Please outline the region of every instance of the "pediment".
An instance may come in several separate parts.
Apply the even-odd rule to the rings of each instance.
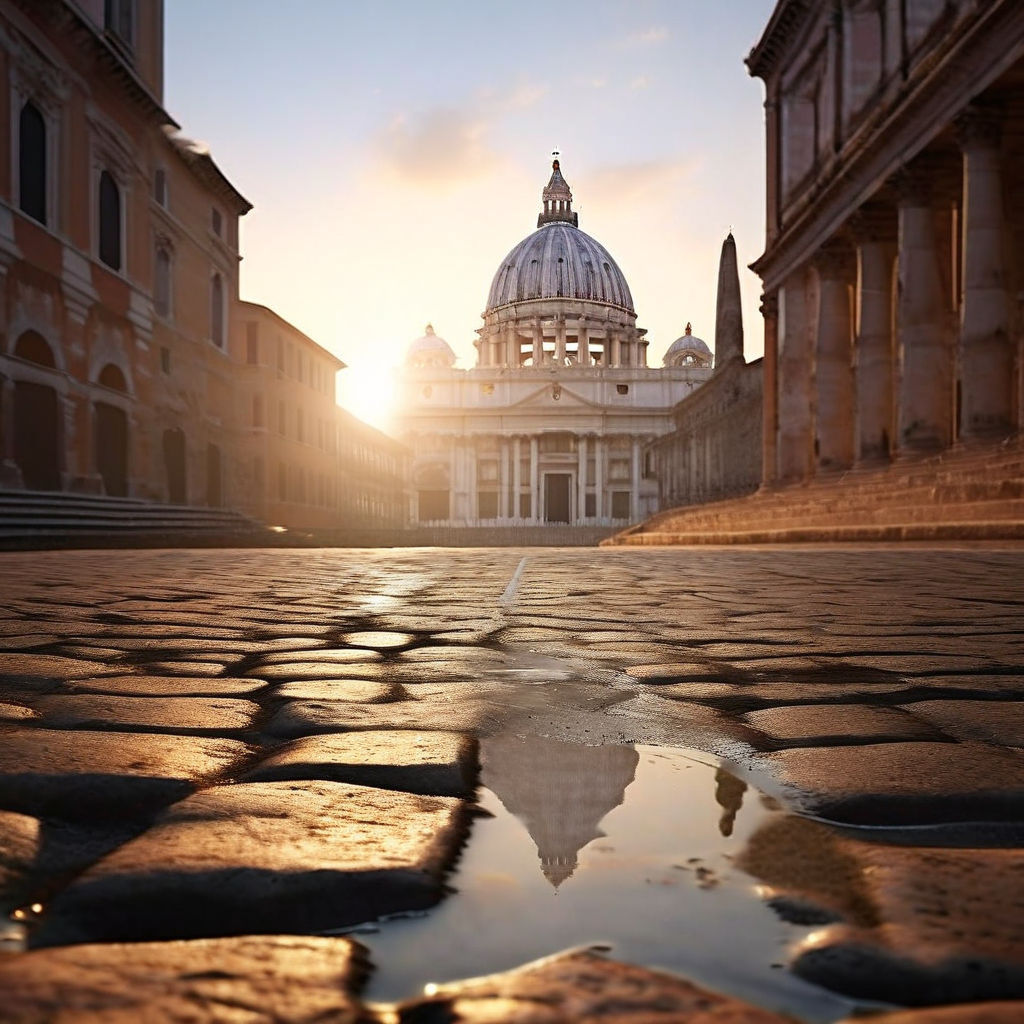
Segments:
[[[602,408],[600,403],[586,398],[568,386],[557,381],[550,381],[533,389],[529,394],[510,404],[510,408],[527,409],[538,408],[536,409],[571,408],[593,410]],[[554,397],[556,387],[558,391],[558,398]]]

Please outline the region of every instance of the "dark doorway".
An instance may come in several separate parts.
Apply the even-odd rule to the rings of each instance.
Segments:
[[[555,523],[570,523],[570,494],[571,474],[549,473],[545,475],[545,521]]]
[[[168,501],[173,504],[187,504],[186,447],[184,431],[177,429],[167,429],[163,435],[163,449],[168,491]]]
[[[218,446],[212,443],[207,445],[207,505],[211,507],[220,507],[222,503],[222,478],[221,453]]]
[[[95,406],[95,462],[97,470],[103,481],[106,495],[124,497],[128,492],[127,479],[128,439],[127,416],[122,409],[99,401]]]
[[[60,490],[58,414],[58,395],[52,387],[18,380],[15,384],[14,403],[14,458],[21,472],[25,487],[32,490]]]

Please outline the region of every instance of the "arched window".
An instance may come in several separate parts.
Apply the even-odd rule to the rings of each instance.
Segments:
[[[154,276],[154,308],[157,315],[164,318],[169,318],[171,309],[171,261],[169,253],[163,248],[158,248],[155,255]]]
[[[213,342],[219,349],[224,347],[224,296],[223,281],[220,273],[215,273],[211,279],[210,302],[210,335]]]
[[[108,388],[121,392],[127,392],[127,385],[125,377],[121,369],[114,364],[109,363],[104,366],[99,375],[98,380],[99,384]]]
[[[43,224],[47,223],[46,199],[47,183],[46,136],[46,123],[39,109],[30,100],[22,107],[19,123],[19,170],[20,208],[25,214]]]
[[[100,174],[99,189],[99,259],[118,272],[121,268],[121,202],[120,191],[111,174],[107,170]]]
[[[14,356],[47,368],[55,368],[56,364],[53,352],[51,348],[41,335],[34,331],[26,331],[17,340],[14,351]]]

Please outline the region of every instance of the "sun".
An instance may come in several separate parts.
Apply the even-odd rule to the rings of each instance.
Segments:
[[[365,364],[353,363],[339,373],[338,401],[341,405],[360,419],[379,429],[386,430],[391,426],[396,403],[396,384],[394,367],[375,364]]]

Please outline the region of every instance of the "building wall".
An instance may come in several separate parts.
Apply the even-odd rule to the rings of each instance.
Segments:
[[[1019,430],[1024,412],[1021,366],[1024,359],[1024,207],[1018,185],[1024,165],[1024,9],[1017,0],[849,0],[833,7],[781,0],[747,62],[752,74],[764,79],[766,96],[767,250],[754,266],[764,281],[765,377],[763,476],[766,483],[804,480],[819,473],[939,451],[959,443],[988,444]]]
[[[0,108],[10,112],[0,151],[0,485],[104,493],[167,500],[217,504],[237,502],[243,486],[230,455],[238,431],[231,414],[231,367],[224,334],[218,348],[211,329],[211,275],[221,275],[224,326],[238,286],[237,218],[249,208],[206,155],[190,150],[175,134],[175,124],[158,103],[162,85],[162,6],[150,0],[132,5],[130,46],[103,27],[103,6],[5,4],[0,10]],[[33,151],[22,118],[40,112],[45,139],[45,202],[34,210],[22,179],[23,151]],[[101,181],[106,174],[116,185],[120,244],[102,253]],[[170,254],[171,306],[154,309],[154,265],[157,248]],[[167,435],[183,436],[182,480],[171,486],[166,447]],[[155,200],[157,170],[167,182],[167,203]],[[220,209],[220,235],[212,230],[211,209]]]
[[[651,475],[657,479],[660,508],[702,503],[753,492],[761,483],[762,419],[762,360],[746,364],[739,360],[731,360],[713,375],[700,389],[677,405],[674,411],[675,430],[654,442],[647,448]]]

